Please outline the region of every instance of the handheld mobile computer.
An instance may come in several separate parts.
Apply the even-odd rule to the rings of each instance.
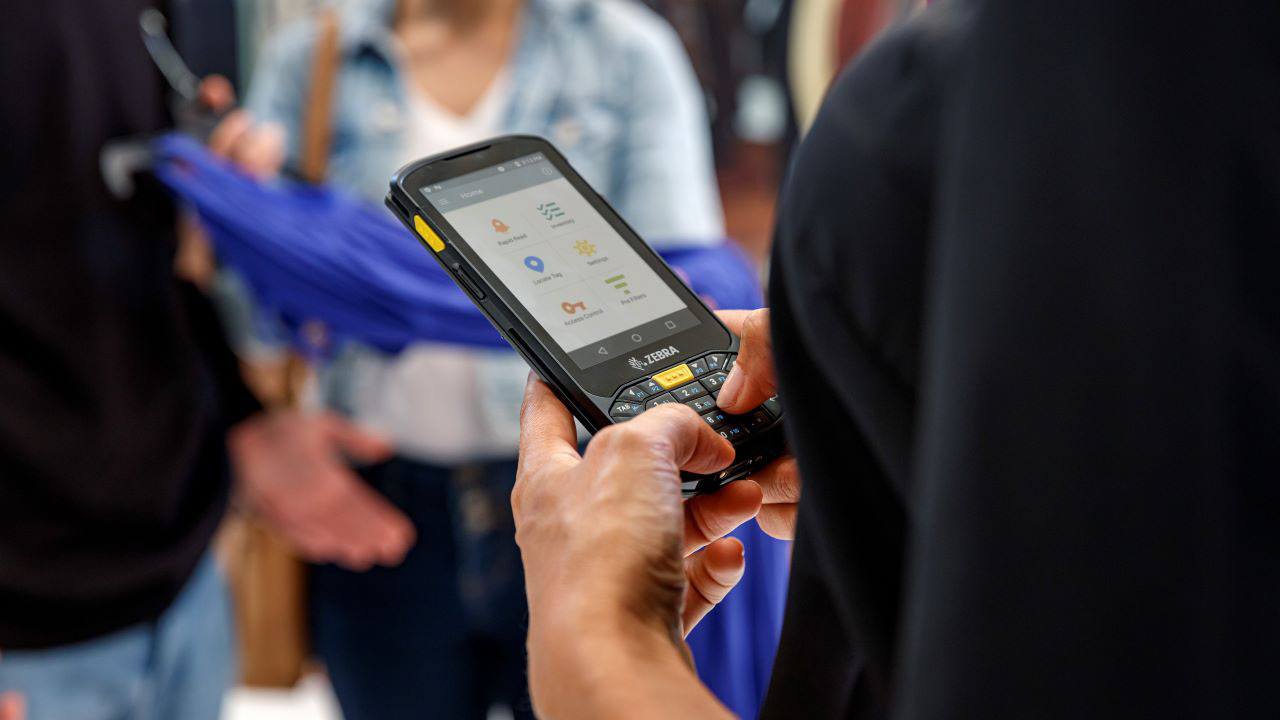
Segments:
[[[708,492],[748,475],[783,451],[782,408],[776,396],[744,416],[731,416],[717,409],[716,397],[737,354],[739,341],[672,270],[570,166],[548,141],[532,136],[504,136],[410,163],[393,175],[385,204],[424,244],[506,340],[548,384],[590,433],[628,420],[659,404],[683,402],[736,447],[735,461],[723,471],[708,475],[684,474],[682,488],[685,495]]]

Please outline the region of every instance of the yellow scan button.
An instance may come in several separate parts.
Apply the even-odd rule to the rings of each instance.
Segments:
[[[652,379],[664,389],[669,389],[693,380],[694,376],[687,364],[681,364],[652,376]]]
[[[415,229],[433,251],[438,252],[444,250],[444,243],[439,237],[425,222],[420,216],[414,215],[414,221]]]

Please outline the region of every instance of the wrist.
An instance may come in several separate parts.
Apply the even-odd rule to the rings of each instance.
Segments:
[[[645,689],[653,678],[692,673],[667,632],[618,613],[589,611],[578,614],[558,613],[554,618],[540,623],[531,622],[529,636],[529,666],[531,691],[539,714],[551,718],[619,717],[619,711],[625,709],[638,717],[653,717],[658,715],[648,711]]]
[[[696,678],[686,648],[673,629],[659,620],[645,621],[619,606],[610,608],[579,599],[562,598],[554,612],[532,613],[528,641],[531,692],[539,714],[549,718],[628,717],[660,717],[673,707],[703,707],[701,718],[726,713]]]

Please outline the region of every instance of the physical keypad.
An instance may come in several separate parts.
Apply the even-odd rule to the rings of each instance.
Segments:
[[[733,353],[710,353],[694,360],[661,370],[650,377],[624,388],[615,399],[609,414],[616,423],[634,418],[645,410],[664,404],[679,402],[695,410],[706,423],[731,442],[740,443],[755,433],[768,429],[782,414],[782,407],[776,396],[767,400],[759,407],[742,416],[731,415],[718,408],[715,398],[721,389],[735,358]]]

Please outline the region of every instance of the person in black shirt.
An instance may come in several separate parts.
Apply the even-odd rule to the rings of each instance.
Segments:
[[[106,141],[169,128],[163,81],[142,47],[137,24],[142,1],[85,2],[55,0],[11,5],[0,28],[0,227],[0,633],[0,697],[25,696],[29,718],[134,717],[148,706],[154,717],[215,718],[230,672],[230,635],[224,589],[206,556],[209,542],[225,507],[231,477],[240,481],[245,496],[309,556],[357,567],[396,563],[412,541],[412,529],[395,510],[363,488],[344,461],[380,459],[389,449],[334,416],[263,412],[241,382],[212,306],[198,290],[174,276],[175,210],[158,186],[142,182],[127,202],[111,197],[100,174],[99,154]],[[316,492],[284,502],[299,478],[320,477]],[[0,700],[0,713],[12,713],[11,700]]]
[[[786,621],[763,718],[882,718],[1277,717],[1280,713],[1280,561],[1280,170],[1280,9],[1273,3],[1069,3],[1027,0],[942,1],[881,39],[838,79],[797,156],[782,196],[767,313],[725,318],[745,335],[742,353],[717,402],[729,412],[753,407],[778,382],[799,473],[786,461],[748,481],[680,507],[677,468],[707,472],[728,463],[732,450],[685,408],[664,406],[598,435],[579,459],[567,413],[542,383],[531,381],[526,400],[521,474],[513,497],[530,598],[530,683],[538,711],[553,717],[720,717],[727,714],[697,682],[678,648],[679,633],[735,582],[742,563],[721,535],[757,503],[772,501],[766,527],[785,530],[803,476]]]

